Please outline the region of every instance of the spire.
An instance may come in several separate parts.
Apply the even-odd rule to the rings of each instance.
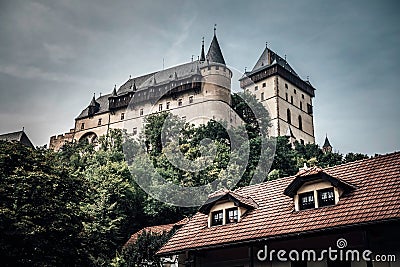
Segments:
[[[332,147],[327,136],[327,133],[326,136],[322,149],[324,152],[325,153],[330,152],[332,151]]]
[[[205,61],[205,57],[204,46],[204,36],[202,39],[202,46],[201,50],[200,61]]]
[[[330,147],[332,147],[327,136],[327,133],[326,136],[323,146],[323,148]]]
[[[96,102],[95,97],[95,92],[93,96],[93,97],[89,105],[89,106],[93,106],[93,107],[97,106],[98,103]]]
[[[225,65],[225,61],[220,48],[216,35],[216,25],[215,23],[214,30],[214,35],[208,51],[206,57],[206,59],[210,61],[211,62],[223,64]]]
[[[112,94],[112,96],[115,97],[117,96],[116,87],[116,86],[115,84]]]
[[[133,83],[132,90],[135,92],[137,90],[136,83],[135,79],[133,79]]]

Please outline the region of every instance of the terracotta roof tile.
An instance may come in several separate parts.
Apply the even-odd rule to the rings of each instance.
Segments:
[[[199,249],[212,246],[294,234],[299,234],[306,231],[312,231],[330,228],[348,226],[354,224],[374,222],[393,219],[400,219],[400,152],[385,155],[328,168],[322,171],[356,187],[353,191],[342,197],[337,205],[301,211],[294,211],[293,199],[283,194],[284,190],[296,177],[288,177],[266,182],[237,189],[233,193],[245,197],[250,197],[259,207],[251,210],[239,223],[207,228],[207,215],[199,212],[166,243],[158,253],[163,254],[169,254],[190,249]]]

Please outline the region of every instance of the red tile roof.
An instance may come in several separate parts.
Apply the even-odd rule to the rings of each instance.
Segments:
[[[143,228],[137,232],[133,234],[132,235],[129,240],[125,243],[124,247],[130,244],[131,244],[135,243],[139,236],[145,232],[149,233],[158,234],[162,234],[163,232],[167,232],[171,231],[174,227],[180,227],[187,223],[189,221],[188,217],[183,219],[175,223],[168,224],[162,225],[151,226]]]
[[[356,189],[340,199],[338,204],[321,208],[298,211],[294,211],[293,199],[283,194],[286,187],[294,180],[296,176],[283,178],[237,189],[233,191],[243,196],[249,196],[258,204],[258,208],[251,210],[237,223],[207,228],[207,215],[198,212],[162,247],[158,254],[170,254],[191,249],[197,249],[238,243],[297,234],[313,231],[350,226],[355,224],[374,223],[381,221],[400,219],[400,152],[389,154],[324,169],[325,173],[355,186]]]

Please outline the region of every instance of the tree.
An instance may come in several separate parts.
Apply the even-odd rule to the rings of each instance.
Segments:
[[[368,159],[369,158],[368,155],[360,153],[355,153],[351,152],[347,154],[346,155],[344,159],[345,164],[346,163],[355,161],[364,159]]]
[[[127,244],[123,249],[121,254],[123,261],[123,266],[162,266],[160,258],[156,256],[156,252],[168,241],[176,230],[177,229],[173,229],[169,231],[164,231],[160,233],[154,233],[150,231],[144,231],[139,234],[135,242],[131,244]]]
[[[79,252],[81,239],[79,235],[82,230],[82,215],[79,204],[84,194],[84,186],[79,177],[70,174],[67,168],[59,166],[54,153],[44,149],[32,149],[24,146],[19,143],[12,143],[0,141],[0,253],[2,257],[2,264],[6,266],[45,266],[68,265],[81,265],[84,261]]]

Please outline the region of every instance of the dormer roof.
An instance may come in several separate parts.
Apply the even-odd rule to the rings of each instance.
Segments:
[[[220,190],[213,194],[209,196],[209,197],[205,203],[200,207],[199,212],[203,213],[204,214],[208,214],[213,206],[218,202],[221,201],[225,201],[223,200],[234,202],[235,206],[240,206],[248,208],[253,209],[258,207],[257,203],[250,197],[248,196],[241,195],[232,191],[228,190]]]
[[[301,170],[295,175],[295,179],[287,186],[284,192],[285,195],[292,197],[297,194],[297,191],[306,183],[312,182],[320,180],[326,181],[330,182],[333,186],[340,188],[346,193],[356,189],[356,187],[346,182],[332,176],[326,173],[322,168],[318,167],[312,167],[310,168]]]

